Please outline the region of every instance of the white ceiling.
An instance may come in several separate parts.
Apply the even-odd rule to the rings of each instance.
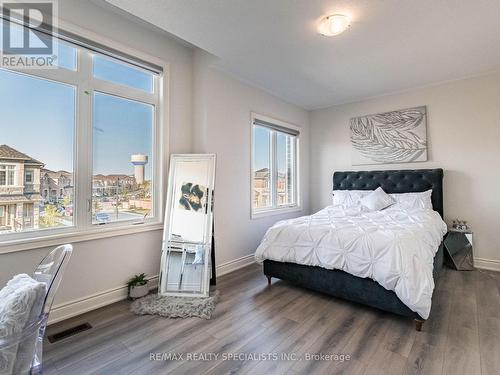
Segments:
[[[220,68],[277,96],[308,109],[318,108],[353,101],[489,72],[500,69],[500,0],[353,0],[337,1],[313,0],[105,0],[110,3],[163,29],[219,57]],[[338,12],[350,14],[353,20],[351,28],[337,37],[323,37],[316,32],[317,22],[322,16]]]

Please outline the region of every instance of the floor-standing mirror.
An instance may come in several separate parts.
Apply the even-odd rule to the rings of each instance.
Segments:
[[[163,237],[159,294],[164,295],[208,297],[209,293],[211,270],[211,255],[213,216],[213,195],[215,179],[215,154],[175,154],[171,156],[167,198],[165,214],[165,225]]]

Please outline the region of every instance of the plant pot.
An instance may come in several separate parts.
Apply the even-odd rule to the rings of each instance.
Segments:
[[[129,293],[129,297],[132,298],[140,298],[146,296],[149,292],[149,287],[148,282],[147,284],[130,287]]]

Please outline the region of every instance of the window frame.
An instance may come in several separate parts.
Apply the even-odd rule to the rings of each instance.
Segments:
[[[25,168],[24,183],[27,184],[33,184],[34,182],[33,180],[34,176],[34,172],[31,170],[26,170]],[[30,178],[29,182],[28,180],[28,175]]]
[[[8,163],[1,163],[0,165],[0,169],[5,175],[5,184],[0,184],[1,187],[10,188],[19,186],[19,184],[16,184],[17,171],[18,168],[17,168],[15,164],[10,163],[6,162]],[[23,183],[24,185],[24,180]]]
[[[250,128],[250,136],[251,140],[250,155],[251,162],[250,171],[250,186],[251,194],[250,205],[251,219],[256,219],[268,216],[276,215],[300,211],[302,210],[301,201],[300,174],[300,132],[301,128],[295,125],[263,115],[251,111]],[[293,186],[294,204],[280,205],[277,202],[278,192],[277,187],[278,176],[277,161],[277,135],[278,131],[268,128],[271,132],[270,147],[271,160],[270,161],[270,186],[271,206],[263,208],[254,208],[255,197],[254,188],[254,173],[255,169],[254,162],[254,126],[266,127],[254,124],[255,120],[259,120],[273,124],[285,128],[299,132],[295,137],[295,145]]]
[[[81,54],[81,50],[86,48],[76,45],[71,45],[77,48],[76,72],[64,68],[56,69],[20,71],[2,68],[7,71],[74,86],[76,91],[75,106],[75,115],[73,172],[74,188],[73,204],[74,208],[73,225],[68,227],[2,234],[0,238],[0,254],[57,245],[63,241],[78,242],[163,229],[165,199],[163,189],[168,167],[168,152],[170,99],[169,94],[170,64],[158,58],[59,19],[58,24],[61,29],[82,37],[142,61],[147,61],[162,68],[155,81],[153,94],[142,90],[99,79],[93,76],[92,55],[94,51],[86,50],[90,53]],[[92,103],[94,90],[132,100],[153,104],[155,108],[152,151],[152,171],[154,202],[153,207],[154,217],[139,221],[120,221],[108,223],[104,225],[93,224],[91,215],[93,154],[92,141]],[[86,143],[87,147],[79,147],[78,139],[85,139],[80,144]],[[63,38],[62,43],[69,44]]]

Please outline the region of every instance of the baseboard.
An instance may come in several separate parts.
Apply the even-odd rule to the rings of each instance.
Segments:
[[[500,262],[499,260],[495,260],[480,258],[475,257],[474,260],[474,266],[478,268],[487,270],[496,271],[500,272]]]
[[[56,323],[70,318],[99,308],[125,299],[128,297],[128,289],[126,285],[119,287],[107,290],[88,296],[63,303],[52,307],[50,312],[48,324]],[[150,289],[155,289],[158,285],[158,275],[156,275],[148,278]]]
[[[128,291],[126,286],[119,287],[107,290],[88,296],[70,301],[54,306],[51,310],[49,318],[49,324],[56,323],[70,318],[99,308],[122,300],[126,299]],[[221,264],[216,267],[217,276],[221,276],[251,264],[254,262],[254,255],[252,254]],[[158,274],[149,278],[150,284],[150,290],[158,287]]]
[[[217,276],[221,276],[229,273],[249,265],[255,262],[254,254],[251,254],[228,262],[226,262],[217,266],[216,269]]]

